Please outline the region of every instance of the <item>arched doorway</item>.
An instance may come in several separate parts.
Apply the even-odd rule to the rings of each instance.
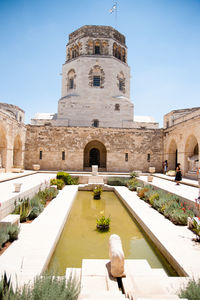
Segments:
[[[185,146],[185,167],[186,165],[185,171],[187,172],[196,174],[196,173],[198,167],[199,159],[199,145],[197,140],[195,136],[194,135],[190,135],[187,139]]]
[[[0,168],[6,168],[6,153],[7,143],[4,129],[0,127]]]
[[[168,169],[171,170],[175,170],[176,168],[176,167],[178,160],[178,156],[177,145],[174,139],[172,139],[172,141],[170,143],[168,150]]]
[[[22,165],[22,143],[20,138],[19,135],[15,138],[13,152],[13,167],[21,167]]]
[[[107,152],[105,147],[104,144],[96,140],[90,142],[85,146],[84,153],[84,169],[90,169],[92,165],[98,165],[100,169],[106,169],[106,156]]]
[[[89,167],[93,166],[91,165],[96,165],[100,166],[100,153],[98,149],[97,148],[93,148],[90,150],[89,157]]]

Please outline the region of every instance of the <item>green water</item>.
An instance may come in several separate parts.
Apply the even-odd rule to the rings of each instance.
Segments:
[[[48,270],[52,272],[55,272],[60,275],[64,275],[67,267],[81,268],[82,259],[109,259],[109,238],[111,234],[118,234],[121,239],[124,252],[126,259],[145,259],[148,261],[152,268],[163,268],[168,275],[174,275],[174,273],[163,257],[146,237],[140,228],[136,223],[127,210],[118,198],[113,192],[103,192],[100,200],[93,200],[92,192],[80,191],[78,193],[56,248],[49,265]],[[101,214],[111,218],[110,230],[107,232],[101,233],[96,230],[96,218],[100,218]]]

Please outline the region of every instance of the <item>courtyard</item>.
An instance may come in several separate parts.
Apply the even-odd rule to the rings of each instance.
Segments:
[[[76,195],[79,188],[88,185],[86,184],[65,186],[57,196],[31,224],[20,224],[20,232],[18,240],[12,243],[8,249],[0,256],[0,269],[2,274],[6,269],[6,273],[11,277],[14,284],[22,285],[33,280],[34,277],[45,271],[47,267],[65,223]],[[200,244],[193,241],[196,235],[185,226],[179,226],[175,225],[156,211],[149,205],[139,199],[136,193],[129,190],[123,186],[115,186],[113,189],[120,199],[156,246],[164,255],[179,275],[181,277],[169,277],[162,273],[162,284],[158,284],[157,287],[153,285],[153,281],[161,276],[161,273],[154,273],[152,281],[152,287],[149,282],[149,294],[158,294],[162,285],[162,293],[176,294],[178,291],[189,278],[194,278],[198,279],[200,276]],[[1,197],[1,214],[5,204],[9,204],[8,210],[16,195],[14,191],[14,183],[20,181],[22,184],[21,190],[17,196],[22,197],[30,195],[30,191],[35,193],[37,188],[45,184],[51,179],[56,177],[56,173],[25,171],[25,175],[9,173],[0,175],[0,187],[3,192],[3,197]],[[156,187],[177,195],[191,202],[198,196],[198,185],[196,180],[192,180],[184,179],[180,186],[176,186],[172,178],[168,176],[155,173],[152,184]],[[99,274],[97,269],[101,269],[109,260],[96,260],[90,265],[90,260],[83,260],[82,264],[82,278],[81,271],[74,271],[81,279],[81,287],[83,295],[94,292],[94,278],[96,278],[96,287],[99,283]],[[141,265],[134,266],[135,272],[130,265],[132,260],[125,260],[125,268],[130,276],[134,276],[135,280],[137,281],[138,295],[142,295],[141,290],[141,275],[145,281],[149,267],[142,267],[142,260],[140,261]],[[103,270],[104,276],[100,283],[101,289],[105,289],[107,278]],[[125,289],[131,293],[132,285],[124,281]],[[138,178],[143,181],[147,181],[147,175],[143,175]],[[91,176],[91,174],[80,174],[76,173],[75,176]],[[113,175],[118,176],[120,174],[107,174],[108,177]],[[70,269],[65,273],[69,278]],[[103,177],[100,172],[99,177]]]

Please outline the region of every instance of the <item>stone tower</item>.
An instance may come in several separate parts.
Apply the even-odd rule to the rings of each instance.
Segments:
[[[58,113],[56,117],[56,121],[57,125],[70,126],[109,127],[128,128],[133,127],[133,105],[130,99],[130,69],[127,63],[127,49],[125,41],[125,36],[120,33],[116,30],[109,26],[83,26],[69,35],[69,42],[66,47],[66,60],[63,65],[62,74],[62,93],[61,98],[58,103]]]

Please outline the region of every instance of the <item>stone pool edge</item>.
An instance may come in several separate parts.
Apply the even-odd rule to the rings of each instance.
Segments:
[[[200,263],[199,259],[200,253],[200,245],[191,242],[192,238],[195,238],[195,235],[185,226],[178,226],[174,224],[148,205],[148,204],[141,200],[139,198],[135,192],[131,192],[125,187],[113,187],[116,194],[124,204],[145,232],[160,251],[180,276],[189,276],[195,278],[200,278]]]

